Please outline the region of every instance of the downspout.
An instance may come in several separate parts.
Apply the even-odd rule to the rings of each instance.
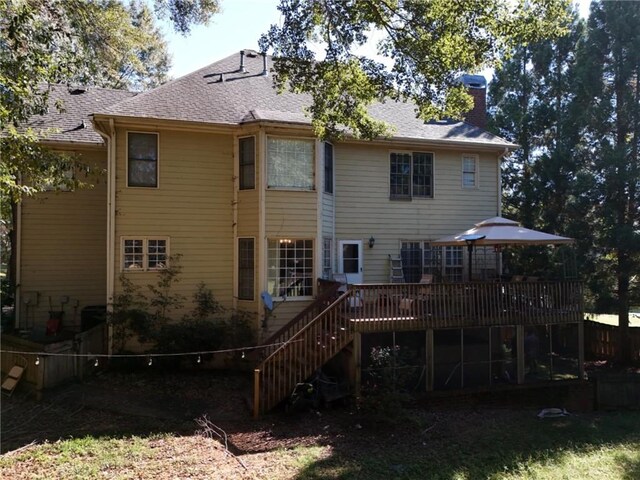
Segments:
[[[505,147],[504,151],[498,156],[497,181],[498,188],[497,203],[497,216],[501,216],[502,210],[502,187],[501,166],[501,162],[504,157],[509,153],[509,148]]]
[[[14,325],[16,329],[20,329],[21,307],[21,260],[22,214],[22,204],[19,200],[16,205],[16,214],[14,220],[14,228],[16,229],[15,238],[15,280],[14,305]],[[28,317],[25,323],[26,328],[28,326]]]
[[[314,167],[316,187],[316,232],[315,247],[314,251],[315,257],[314,267],[315,277],[313,284],[313,292],[318,296],[317,279],[322,277],[323,272],[322,265],[322,258],[324,238],[323,235],[323,220],[324,198],[325,194],[324,189],[324,169],[321,169],[323,155],[326,145],[318,140],[315,140],[315,162]]]
[[[509,148],[505,147],[504,151],[498,156],[497,175],[497,184],[498,188],[497,203],[497,216],[501,217],[502,209],[502,187],[501,166],[502,160],[509,152]],[[502,255],[500,252],[497,257],[496,273],[501,276],[502,274],[503,263],[502,262]]]
[[[259,170],[256,182],[258,189],[259,219],[257,246],[258,244],[257,261],[259,268],[258,280],[260,287],[260,291],[266,290],[267,286],[267,247],[268,247],[266,235],[266,191],[267,187],[266,162],[267,137],[264,128],[261,128],[257,135],[259,146]],[[258,304],[258,316],[260,320],[260,334],[261,340],[267,337],[268,328],[266,312],[259,299]]]
[[[115,286],[114,264],[115,246],[115,213],[116,171],[116,134],[113,119],[109,119],[109,130],[107,135],[94,123],[96,130],[105,140],[107,144],[107,174],[108,178],[107,187],[107,214],[106,277],[106,294],[107,312],[112,311]],[[113,331],[111,325],[109,325],[108,338],[108,354],[112,356],[113,350]]]
[[[238,309],[238,280],[239,262],[238,239],[238,212],[239,190],[239,137],[233,136],[233,168],[232,181],[233,185],[232,210],[233,261],[232,272],[232,307],[234,311]],[[245,67],[241,64],[241,70]],[[243,56],[240,61],[243,62]]]

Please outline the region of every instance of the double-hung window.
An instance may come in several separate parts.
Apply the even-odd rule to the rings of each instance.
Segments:
[[[128,132],[127,141],[127,185],[130,187],[158,187],[158,134],[154,133]]]
[[[476,188],[478,185],[478,181],[477,177],[478,171],[478,159],[477,155],[463,155],[462,160],[462,184],[463,188]]]
[[[254,295],[255,264],[254,247],[255,242],[253,238],[238,238],[238,298],[241,300],[254,300]]]
[[[239,141],[239,190],[251,190],[255,188],[255,136],[240,138]]]
[[[304,190],[314,190],[314,150],[315,142],[311,140],[267,137],[267,182],[269,188],[288,188]]]
[[[312,240],[279,238],[281,239],[268,239],[268,272],[267,276],[268,290],[275,297],[311,297],[313,293],[313,283],[314,275],[313,268],[314,256]]]
[[[391,153],[390,158],[390,199],[396,199],[429,198],[433,198],[433,154],[422,152],[414,152],[412,153]]]
[[[137,237],[133,238],[122,238],[122,271],[140,271],[159,270],[166,267],[169,257],[169,243],[167,237]]]

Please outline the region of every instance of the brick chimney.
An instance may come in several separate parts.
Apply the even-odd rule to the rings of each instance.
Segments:
[[[465,115],[465,122],[486,130],[487,122],[486,97],[486,89],[487,83],[485,77],[481,75],[476,75],[464,74],[460,80],[467,89],[467,92],[474,98],[474,107]]]

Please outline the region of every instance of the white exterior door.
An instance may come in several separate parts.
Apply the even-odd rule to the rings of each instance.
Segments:
[[[359,284],[363,283],[363,242],[360,240],[343,240],[339,242],[339,273],[344,273],[347,277],[347,282],[350,284]]]

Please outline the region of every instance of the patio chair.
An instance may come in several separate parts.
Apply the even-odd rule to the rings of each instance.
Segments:
[[[337,291],[338,295],[341,295],[347,292],[348,288],[348,282],[347,275],[344,273],[334,273],[333,276],[333,280],[341,284],[338,290]]]

